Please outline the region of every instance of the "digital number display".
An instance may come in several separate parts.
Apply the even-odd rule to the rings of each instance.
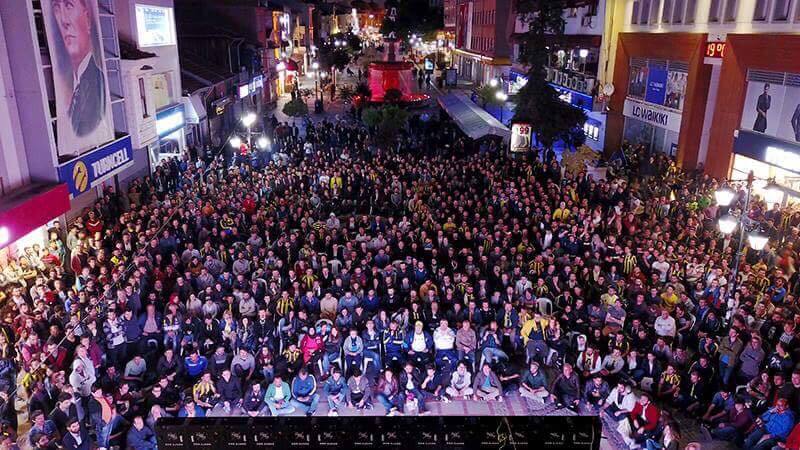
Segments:
[[[705,56],[712,58],[723,58],[725,53],[726,43],[724,42],[709,42],[706,47]]]

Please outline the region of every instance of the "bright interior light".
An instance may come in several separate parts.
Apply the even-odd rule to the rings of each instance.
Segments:
[[[784,193],[777,184],[773,183],[769,183],[764,189],[764,194],[765,200],[769,206],[775,203],[782,203]]]
[[[768,236],[760,232],[753,232],[748,235],[748,241],[751,248],[756,251],[760,251],[764,249],[764,248],[768,242]]]
[[[247,127],[249,127],[255,123],[256,119],[256,115],[253,113],[249,113],[242,117],[242,123]]]
[[[230,139],[230,143],[232,147],[237,149],[241,147],[242,141],[238,136],[235,136]]]
[[[498,83],[497,79],[494,79],[494,78],[490,80],[489,83],[491,87],[495,87],[499,84]]]
[[[715,199],[718,205],[725,207],[730,205],[736,193],[731,189],[727,187],[723,187],[715,191]]]
[[[581,58],[585,58],[588,56],[589,52],[587,49],[580,49],[579,51],[579,55]]]
[[[736,227],[738,222],[736,218],[728,214],[721,217],[718,221],[718,225],[721,232],[725,234],[729,234],[733,232]]]
[[[259,148],[263,150],[264,150],[268,147],[269,143],[269,141],[266,137],[262,136],[258,138],[256,143]]]
[[[10,231],[7,227],[3,226],[5,227],[0,227],[0,246],[2,246],[8,243],[10,239]]]

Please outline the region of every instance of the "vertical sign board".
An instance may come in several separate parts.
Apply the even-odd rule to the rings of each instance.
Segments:
[[[647,87],[645,97],[645,101],[659,105],[664,105],[666,96],[668,72],[665,69],[650,67],[649,74],[647,81]]]
[[[523,153],[529,151],[531,147],[531,137],[532,133],[531,126],[525,123],[514,123],[512,126],[512,131],[510,147],[510,152],[515,153]]]

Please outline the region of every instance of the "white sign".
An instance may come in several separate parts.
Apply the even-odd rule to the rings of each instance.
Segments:
[[[137,4],[135,7],[138,42],[140,48],[148,47],[174,45],[176,44],[176,37],[173,13],[173,9],[169,8]]]
[[[654,126],[676,132],[680,132],[680,127],[682,115],[679,113],[658,105],[641,101],[630,98],[625,99],[623,115],[640,120]]]
[[[518,153],[528,152],[531,147],[531,137],[532,131],[530,125],[525,123],[514,123],[512,126],[512,131],[510,147],[510,151],[513,153]]]
[[[249,84],[239,85],[239,99],[244,98],[248,96],[250,91]]]
[[[789,151],[787,151],[777,147],[770,146],[766,148],[765,157],[765,162],[772,165],[784,168],[793,168],[789,170],[797,171],[795,170],[800,167],[800,154]]]

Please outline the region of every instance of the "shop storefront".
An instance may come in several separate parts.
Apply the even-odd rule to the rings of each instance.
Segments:
[[[185,109],[183,104],[180,103],[163,109],[157,112],[156,119],[156,128],[159,139],[157,144],[150,147],[151,157],[151,161],[154,166],[158,164],[164,159],[181,156],[186,147],[185,140]]]
[[[63,245],[57,242],[51,243],[49,230],[55,221],[70,209],[69,192],[66,184],[56,185],[32,185],[16,192],[0,201],[0,292],[10,285],[29,284],[36,275],[37,269],[51,265],[56,265],[63,261]]]
[[[771,179],[782,188],[784,194],[782,199],[774,199],[786,203],[800,203],[800,74],[750,70],[747,73],[747,82],[740,126],[736,133],[733,148],[733,160],[730,178],[735,179],[745,179],[751,170],[757,180],[754,184],[756,194],[763,194],[762,190]]]
[[[688,67],[687,63],[658,60],[646,60],[637,58],[631,60],[629,84],[623,112],[625,118],[623,132],[623,141],[635,145],[642,145],[651,152],[661,152],[673,156],[677,156],[683,108],[688,77]]]

